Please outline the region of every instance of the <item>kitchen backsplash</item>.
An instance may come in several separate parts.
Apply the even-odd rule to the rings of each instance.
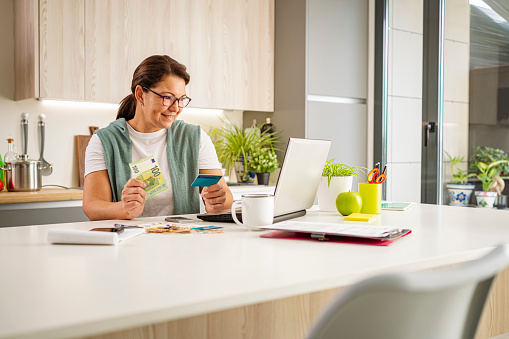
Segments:
[[[43,185],[60,185],[68,187],[78,187],[76,148],[75,135],[89,135],[89,126],[105,127],[116,118],[116,107],[112,105],[103,107],[92,107],[88,104],[55,104],[43,101],[31,100],[15,101],[0,96],[0,153],[3,157],[7,150],[7,138],[13,136],[18,153],[22,152],[21,131],[21,113],[26,111],[29,115],[28,124],[28,153],[31,159],[39,159],[40,154],[39,147],[39,140],[37,126],[39,114],[44,113],[46,117],[46,123],[44,157],[47,161],[53,164],[53,173],[49,176],[43,176]],[[227,115],[242,126],[242,112],[229,111],[229,112],[190,109],[187,113],[185,108],[180,118],[187,122],[200,125],[207,132],[212,128],[222,124],[220,119]]]

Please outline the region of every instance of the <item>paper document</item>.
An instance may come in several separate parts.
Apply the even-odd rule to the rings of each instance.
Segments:
[[[80,244],[115,245],[121,242],[141,234],[144,233],[144,229],[125,229],[122,233],[112,232],[102,232],[68,229],[50,229],[48,233],[48,242],[55,244]]]
[[[283,221],[285,222],[277,223],[272,225],[259,227],[263,229],[283,230],[288,231],[310,233],[321,233],[331,235],[348,236],[370,238],[384,238],[401,234],[402,230],[398,227],[384,226],[380,226],[345,224],[328,223],[318,222],[288,221]]]

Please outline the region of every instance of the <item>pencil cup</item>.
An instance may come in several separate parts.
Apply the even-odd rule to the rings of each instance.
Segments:
[[[382,184],[359,183],[358,185],[359,193],[362,198],[362,206],[361,213],[370,214],[381,214],[382,189]]]

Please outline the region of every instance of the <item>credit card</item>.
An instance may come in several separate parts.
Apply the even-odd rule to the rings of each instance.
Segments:
[[[195,179],[191,185],[192,186],[203,187],[207,187],[214,184],[218,183],[222,177],[221,175],[215,175],[199,174],[196,179]]]

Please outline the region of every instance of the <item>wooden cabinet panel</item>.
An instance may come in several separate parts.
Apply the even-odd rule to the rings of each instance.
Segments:
[[[273,111],[274,93],[274,0],[247,1],[241,2],[233,0],[222,0],[209,6],[194,4],[192,9],[193,17],[199,17],[204,19],[197,22],[192,20],[193,26],[189,68],[193,79],[190,88],[190,95],[193,99],[194,107],[205,107],[208,103],[210,107],[221,108],[225,106],[231,109],[265,111]]]
[[[85,84],[84,79],[84,59],[85,55],[84,34],[84,0],[40,0],[40,19],[40,98],[51,98],[83,100]]]
[[[14,35],[15,39],[14,56],[15,78],[15,100],[19,100],[36,97],[39,93],[39,45],[38,32],[39,28],[38,15],[39,10],[38,3],[33,0],[18,0],[14,2]]]
[[[86,62],[86,100],[118,102],[130,92],[132,74],[139,63],[148,56],[156,54],[166,54],[186,65],[191,76],[188,94],[193,99],[191,107],[273,111],[274,0],[240,2],[235,0],[216,0],[212,3],[206,0],[189,1],[185,0],[154,0],[148,3],[137,0],[120,0],[113,3],[96,0],[85,0],[87,57]]]
[[[20,0],[21,4],[39,7],[40,22],[35,14],[32,19],[24,17],[20,9],[15,20],[23,24],[16,38],[17,43],[28,33],[39,38],[34,40],[34,49],[40,56],[32,55],[34,80],[26,80],[20,76],[30,79],[30,72],[22,72],[23,67],[16,68],[16,78],[23,87],[29,88],[24,93],[16,87],[17,99],[32,97],[55,98],[117,103],[130,93],[132,74],[139,63],[148,56],[156,54],[167,54],[186,65],[191,76],[188,94],[193,99],[191,107],[243,110],[273,111],[274,103],[274,0],[195,0],[191,1],[185,0],[117,0],[113,1],[91,0]],[[40,28],[30,30],[29,22]],[[28,48],[21,46],[20,50]]]
[[[85,5],[86,29],[85,36],[86,48],[85,79],[86,83],[85,92],[85,100],[90,101],[119,103],[130,91],[131,80],[134,69],[129,69],[127,59],[128,49],[134,45],[128,43],[129,36],[126,31],[127,23],[127,0],[108,1],[98,0],[86,0]]]
[[[84,100],[84,0],[75,0],[71,1],[63,0],[14,0],[15,34],[15,100],[30,98],[50,98]]]

